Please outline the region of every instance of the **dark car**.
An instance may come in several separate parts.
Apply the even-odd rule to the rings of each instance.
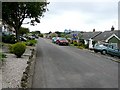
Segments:
[[[120,58],[120,49],[116,48],[112,46],[110,47],[108,47],[107,50],[107,54],[111,55],[112,56],[116,56]]]
[[[65,38],[60,38],[62,37],[58,38],[56,41],[56,44],[61,45],[69,45],[69,43],[67,39]]]
[[[22,41],[27,41],[27,38],[23,36],[21,36],[18,38]]]

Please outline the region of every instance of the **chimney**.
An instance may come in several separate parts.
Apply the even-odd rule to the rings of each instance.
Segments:
[[[95,32],[95,29],[93,29],[93,32]]]
[[[115,29],[112,25],[111,30],[111,31],[115,31],[113,30]]]

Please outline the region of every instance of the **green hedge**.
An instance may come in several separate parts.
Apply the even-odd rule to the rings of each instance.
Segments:
[[[28,46],[35,46],[35,45],[37,42],[37,40],[28,40],[24,43]]]
[[[16,39],[14,35],[4,35],[6,36],[2,36],[2,42],[6,43],[15,44],[16,43]]]
[[[43,37],[43,34],[39,34],[39,37]]]
[[[73,41],[74,46],[78,46],[78,45],[77,41]]]

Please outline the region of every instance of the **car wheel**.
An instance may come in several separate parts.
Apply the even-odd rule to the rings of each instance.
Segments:
[[[104,50],[100,53],[104,55],[108,52],[105,50]]]

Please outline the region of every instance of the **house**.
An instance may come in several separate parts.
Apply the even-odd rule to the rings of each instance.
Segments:
[[[120,30],[113,30],[109,31],[105,31],[103,32],[99,35],[94,38],[95,41],[98,41],[98,43],[109,43],[115,45],[117,48],[118,46],[118,45],[120,42],[120,33],[119,35],[120,31]]]
[[[103,32],[98,31],[96,32],[94,28],[93,32],[82,32],[81,35],[80,39],[83,39],[86,45],[88,44],[90,49],[94,48],[93,47],[93,43],[92,45],[93,38],[94,38],[102,33]]]

